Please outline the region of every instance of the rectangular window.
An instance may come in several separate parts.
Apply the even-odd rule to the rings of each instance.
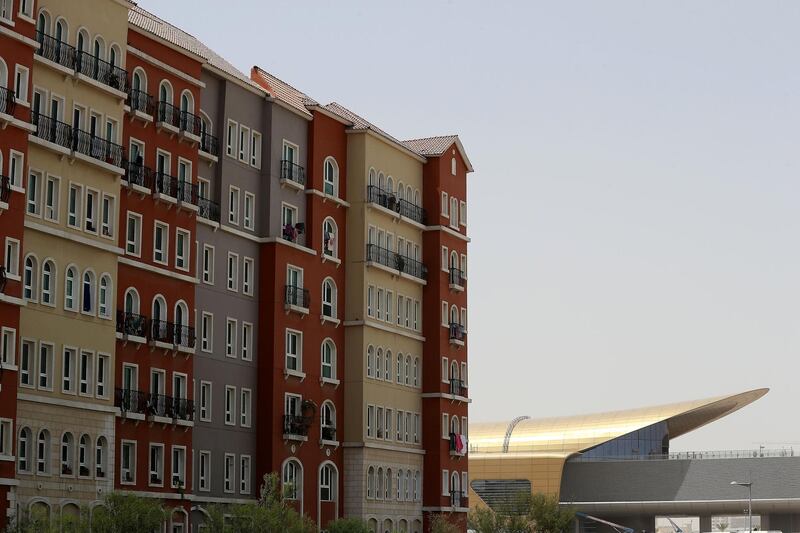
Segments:
[[[226,323],[226,357],[236,358],[237,356],[236,350],[237,336],[237,330],[238,324],[236,319],[227,318]]]
[[[441,215],[445,217],[449,217],[449,202],[448,195],[444,190],[441,194]]]
[[[0,362],[4,365],[15,365],[15,360],[16,330],[6,327],[2,327],[0,330]]]
[[[82,224],[82,206],[83,186],[76,184],[70,184],[68,195],[68,213],[67,224],[68,226],[76,229],[80,229]]]
[[[20,365],[19,363],[20,382],[21,386],[34,387],[33,378],[33,360],[35,356],[35,344],[33,341],[23,340],[21,344]]]
[[[210,285],[214,285],[214,267],[215,247],[208,245],[203,245],[202,266],[202,278],[203,282]]]
[[[253,325],[249,323],[243,322],[242,327],[242,333],[241,356],[242,360],[248,361],[252,360],[253,327]]]
[[[141,246],[141,225],[142,219],[141,215],[129,212],[127,213],[126,249],[126,253],[138,257],[140,256]],[[70,191],[72,193],[72,185]]]
[[[201,319],[201,349],[203,352],[210,353],[213,351],[213,314],[205,312],[202,312]]]
[[[367,316],[373,317],[375,312],[375,286],[369,285],[367,293]]]
[[[200,491],[211,491],[211,482],[210,478],[211,472],[210,468],[211,460],[211,452],[207,451],[200,451],[199,455],[198,470],[198,486]]]
[[[245,257],[243,260],[243,272],[242,289],[244,294],[250,296],[254,295],[253,288],[254,266],[254,259]]]
[[[442,470],[442,496],[450,496],[449,487],[449,481],[450,479],[448,470]]]
[[[150,485],[163,486],[164,449],[163,444],[150,444],[149,453],[149,477],[150,475],[149,483]]]
[[[411,413],[407,412],[405,414],[405,426],[404,430],[405,440],[406,444],[411,442],[410,438],[412,429],[412,417]]]
[[[441,434],[443,439],[449,439],[449,416],[447,413],[443,413],[442,416],[442,424],[441,429],[442,433]]]
[[[238,157],[240,161],[246,164],[249,163],[249,152],[251,139],[250,138],[250,129],[244,126],[240,126],[239,151],[239,155]]]
[[[236,387],[232,386],[225,386],[225,425],[235,425],[235,414],[236,392]]]
[[[442,271],[447,272],[449,271],[449,252],[447,246],[442,246],[441,251],[441,267]]]
[[[461,266],[460,268],[462,272],[463,277],[466,278],[467,276],[467,257],[465,254],[461,254],[460,257],[460,262]]]
[[[184,447],[172,446],[172,467],[171,488],[185,488],[185,468],[186,450]]]
[[[201,421],[210,422],[212,414],[212,382],[201,381],[200,385],[199,406],[199,416]]]
[[[385,436],[386,440],[391,440],[393,437],[393,426],[394,414],[392,409],[387,408],[385,414]]]
[[[283,203],[282,206],[282,226],[285,230],[289,228],[294,228],[298,217],[297,212],[297,208],[288,204]],[[284,231],[284,238],[291,237],[289,240],[294,240],[294,238],[290,236],[286,235],[286,231]]]
[[[114,230],[116,217],[115,212],[115,197],[109,195],[103,194],[102,198],[101,213],[101,233],[104,237],[111,238],[115,236]]]
[[[240,392],[240,425],[247,428],[251,427],[251,409],[252,393],[250,389],[242,388]]]
[[[396,442],[402,442],[403,424],[404,419],[403,412],[398,410],[396,418]]]
[[[6,238],[5,253],[5,267],[7,275],[18,277],[19,275],[19,241],[8,237]]]
[[[91,395],[92,366],[92,362],[93,356],[92,352],[86,351],[81,351],[79,358],[79,391],[81,395]]]
[[[442,357],[441,375],[441,379],[443,383],[449,383],[449,361],[447,357]]]
[[[238,151],[238,147],[237,143],[238,139],[238,125],[236,122],[229,120],[227,125],[226,140],[226,154],[230,157],[236,157]]]
[[[379,287],[377,290],[376,313],[376,317],[379,321],[384,319],[383,313],[384,289]]]
[[[245,228],[249,230],[254,230],[254,210],[255,196],[251,193],[245,191],[244,198],[244,216],[243,220]]]
[[[20,14],[30,18],[33,16],[33,0],[20,0]]]
[[[227,289],[231,291],[238,292],[238,268],[239,258],[238,254],[230,252],[228,253],[227,270]]]
[[[374,438],[375,430],[375,407],[369,404],[367,407],[366,433],[367,438]]]
[[[383,407],[378,406],[376,409],[376,436],[379,440],[384,438],[384,431],[383,427],[384,423],[384,411]]]
[[[417,299],[416,301],[415,299],[414,304],[413,328],[415,331],[419,331],[419,323],[420,307],[420,303]]]
[[[405,303],[405,311],[404,309],[405,317],[405,327],[410,329],[411,325],[411,310],[412,298],[406,298]]]
[[[188,231],[181,229],[176,229],[175,258],[175,268],[186,271],[189,271],[189,266],[191,235]]]
[[[442,303],[441,314],[441,322],[443,326],[449,326],[449,307],[447,302],[442,300],[441,305]]]
[[[455,197],[451,197],[450,202],[450,226],[455,229],[458,229],[458,201]]]
[[[17,101],[27,103],[28,99],[29,75],[29,69],[21,65],[17,65],[15,71],[15,96]]]
[[[0,0],[0,19],[9,22],[13,22],[12,17],[12,8],[13,10],[12,4],[13,4],[12,0]]]
[[[466,214],[466,203],[463,201],[459,201],[459,221],[460,225],[465,226],[466,226],[467,221]]]
[[[224,459],[224,492],[229,493],[234,493],[234,488],[233,488],[235,472],[234,473],[235,463],[235,455],[226,453]]]
[[[154,239],[153,258],[154,262],[167,265],[169,232],[169,226],[163,223],[156,221],[154,227]]]
[[[27,213],[32,215],[39,216],[40,214],[40,202],[39,197],[40,193],[39,189],[41,185],[42,178],[40,173],[36,172],[30,172],[28,181],[27,192]]]
[[[239,204],[240,192],[238,188],[230,186],[229,191],[229,214],[228,218],[230,224],[238,226],[239,224]]]
[[[54,350],[54,345],[42,343],[40,343],[39,358],[39,381],[38,385],[40,389],[52,390],[52,373]]]
[[[287,370],[297,372],[302,372],[302,333],[300,332],[287,329],[285,343],[286,347],[285,364]]]
[[[253,131],[251,141],[251,148],[250,153],[251,159],[250,164],[255,168],[261,168],[261,156],[262,136],[259,132]]]
[[[96,234],[98,231],[98,221],[97,219],[99,207],[99,192],[95,190],[91,190],[87,188],[85,197],[84,226],[85,231]]]
[[[8,457],[12,455],[12,438],[13,432],[12,421],[8,419],[0,419],[0,456]]]
[[[135,484],[136,462],[136,442],[128,441],[121,441],[121,448],[120,471],[120,482],[123,484]]]
[[[99,398],[105,398],[107,395],[107,383],[108,377],[109,357],[105,355],[98,355],[97,359],[96,386],[96,396]]]
[[[461,320],[461,324],[460,324],[464,330],[467,330],[467,309],[465,308],[461,308],[460,310]]]
[[[24,167],[24,155],[11,149],[9,152],[9,172],[10,184],[17,187],[22,187],[22,174]]]
[[[413,428],[413,441],[416,445],[420,443],[420,415],[416,413],[413,416],[414,427]]]
[[[240,494],[250,494],[250,482],[251,460],[250,456],[242,455],[240,458]]]
[[[401,326],[403,322],[403,318],[402,316],[404,308],[404,298],[402,295],[398,295],[397,304],[397,326]]]
[[[45,190],[45,201],[44,218],[49,221],[55,222],[57,223],[59,219],[59,210],[60,178],[53,176],[48,176],[46,181]]]

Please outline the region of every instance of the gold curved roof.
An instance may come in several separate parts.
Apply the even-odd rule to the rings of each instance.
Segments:
[[[764,396],[770,390],[765,388],[748,391],[739,394],[653,407],[588,415],[534,419],[520,417],[511,422],[493,423],[469,423],[469,451],[472,458],[486,454],[499,454],[515,456],[566,457],[586,450],[613,439],[659,422],[667,421],[671,439],[692,431],[738,410]]]

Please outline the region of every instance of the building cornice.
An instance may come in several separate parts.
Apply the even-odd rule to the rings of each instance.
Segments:
[[[153,57],[146,53],[141,51],[130,45],[127,46],[127,51],[133,55],[151,64],[156,67],[161,69],[181,79],[202,89],[205,88],[205,83]],[[152,37],[152,34],[147,33],[147,37]]]

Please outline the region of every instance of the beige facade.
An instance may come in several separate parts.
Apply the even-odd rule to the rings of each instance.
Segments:
[[[353,131],[348,138],[348,185],[352,206],[348,213],[347,263],[346,360],[345,468],[347,472],[362,472],[361,476],[350,475],[345,492],[345,515],[363,517],[377,530],[421,531],[422,517],[422,380],[422,295],[425,282],[421,273],[413,275],[399,269],[394,253],[404,256],[407,263],[422,264],[422,226],[399,216],[376,201],[376,194],[385,191],[405,196],[407,191],[418,199],[422,185],[422,160],[384,137],[369,131]]]
[[[115,304],[118,249],[118,216],[122,151],[114,151],[110,143],[120,144],[125,94],[119,77],[112,79],[114,71],[95,61],[95,51],[101,59],[124,69],[128,3],[115,0],[40,0],[36,5],[41,52],[36,54],[30,80],[33,90],[32,108],[39,131],[30,135],[24,249],[24,298],[27,302],[20,315],[20,377],[18,426],[28,440],[28,464],[19,468],[21,508],[35,503],[55,513],[68,504],[68,510],[99,501],[113,487]]]

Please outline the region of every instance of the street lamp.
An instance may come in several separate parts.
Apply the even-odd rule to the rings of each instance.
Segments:
[[[729,484],[736,486],[747,487],[748,489],[748,506],[749,528],[749,533],[753,533],[752,524],[752,481],[742,482],[733,481]]]

